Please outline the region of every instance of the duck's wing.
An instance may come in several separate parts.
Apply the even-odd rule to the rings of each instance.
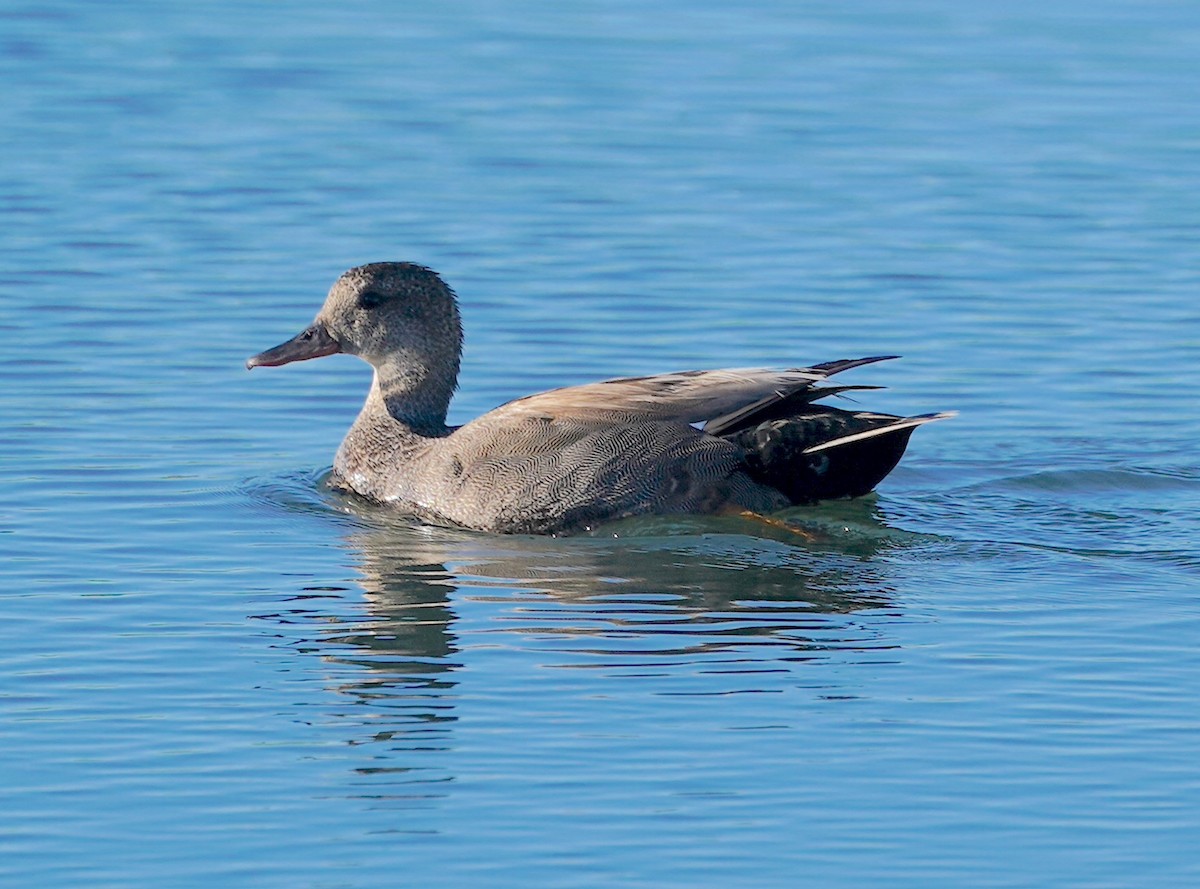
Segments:
[[[809,368],[778,369],[752,368],[678,372],[651,376],[623,378],[552,390],[512,401],[495,410],[493,416],[564,418],[624,422],[657,420],[690,423],[708,422],[707,431],[715,424],[727,425],[731,419],[758,412],[765,406],[780,400],[796,397],[808,401],[853,387],[820,387],[820,383],[834,373],[863,364],[885,359],[878,357],[823,364]]]
[[[780,416],[788,415],[804,405],[842,392],[877,389],[882,387],[857,385],[827,386],[814,385],[806,389],[799,389],[788,392],[775,392],[733,410],[711,418],[704,426],[704,431],[716,436],[726,436],[740,429]],[[889,355],[852,359],[843,359],[815,365],[807,370],[820,374],[822,379],[850,369],[882,361],[895,359],[900,356]]]

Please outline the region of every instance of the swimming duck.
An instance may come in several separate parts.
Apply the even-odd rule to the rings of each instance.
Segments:
[[[460,427],[445,424],[459,370],[463,337],[456,295],[432,269],[408,262],[378,262],[350,269],[335,282],[313,323],[293,339],[250,358],[246,367],[276,366],[338,353],[357,355],[375,368],[366,402],[335,455],[331,485],[397,507],[427,521],[498,533],[567,534],[636,515],[744,513],[761,516],[792,505],[869,493],[898,463],[916,426],[952,415],[943,413],[904,417],[816,405],[818,399],[867,386],[823,385],[833,374],[896,356],[839,360],[796,369],[720,369],[623,378],[547,391],[513,400]]]

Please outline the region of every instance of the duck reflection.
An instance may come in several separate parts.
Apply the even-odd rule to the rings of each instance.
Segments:
[[[610,529],[608,536],[562,540],[489,536],[413,524],[375,509],[359,516],[369,522],[347,536],[358,565],[370,619],[337,639],[364,654],[364,665],[387,663],[411,673],[437,675],[457,666],[453,601],[498,601],[497,626],[516,636],[551,633],[579,640],[578,649],[622,655],[622,637],[639,636],[638,657],[647,653],[647,636],[667,635],[672,653],[711,651],[714,633],[724,638],[723,646],[737,646],[739,638],[769,636],[792,653],[828,648],[827,630],[848,627],[848,620],[830,616],[888,607],[890,596],[886,565],[874,558],[880,550],[902,544],[906,537],[881,525],[862,500],[822,514],[823,524],[802,541],[780,529],[770,537],[747,537],[743,520],[693,519],[677,523],[655,519]],[[517,645],[536,648],[536,641],[522,638]]]
[[[887,560],[877,557],[886,548],[906,545],[908,536],[886,528],[869,501],[854,501],[814,513],[821,521],[805,541],[781,531],[768,537],[746,535],[747,527],[738,519],[647,520],[609,530],[605,536],[566,539],[499,537],[419,525],[357,502],[338,502],[360,520],[345,538],[358,569],[365,606],[357,619],[324,617],[317,643],[327,663],[341,665],[335,688],[366,709],[341,714],[367,729],[354,743],[386,742],[390,751],[448,748],[460,692],[456,673],[472,650],[503,646],[538,659],[538,666],[599,670],[596,680],[657,676],[666,684],[684,677],[690,688],[760,690],[765,682],[797,684],[796,672],[807,662],[879,655],[892,645],[879,621],[859,619],[858,614],[891,608]],[[380,750],[379,763],[362,771],[411,771]]]

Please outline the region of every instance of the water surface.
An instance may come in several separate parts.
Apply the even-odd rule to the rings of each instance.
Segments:
[[[1183,3],[837,4],[406,4],[25,4],[0,7],[0,213],[0,455],[0,884],[19,886],[767,886],[1194,887],[1200,879],[1200,711],[1198,287],[1200,12]],[[342,269],[376,259],[415,259],[440,270],[462,297],[469,343],[453,422],[533,390],[607,377],[699,367],[785,365],[888,352],[906,359],[855,371],[865,407],[909,413],[957,408],[960,418],[917,432],[905,462],[872,497],[793,512],[819,539],[810,543],[731,520],[648,520],[568,540],[504,538],[422,527],[325,491],[321,481],[369,383],[366,367],[345,356],[246,375],[243,358],[299,331]]]

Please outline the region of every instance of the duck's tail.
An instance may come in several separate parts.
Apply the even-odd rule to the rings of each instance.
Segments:
[[[910,430],[927,423],[952,418],[958,414],[955,410],[902,417],[882,414],[858,414],[857,418],[876,420],[880,421],[881,425],[844,435],[834,439],[813,445],[805,449],[804,454],[811,454],[880,436],[891,435],[905,429]]]
[[[809,503],[821,500],[860,496],[870,492],[892,471],[903,455],[912,433],[918,426],[955,416],[950,412],[905,417],[869,412],[853,412],[810,403],[792,416],[768,420],[725,437],[744,448],[749,471],[757,480],[781,491],[795,504]]]

